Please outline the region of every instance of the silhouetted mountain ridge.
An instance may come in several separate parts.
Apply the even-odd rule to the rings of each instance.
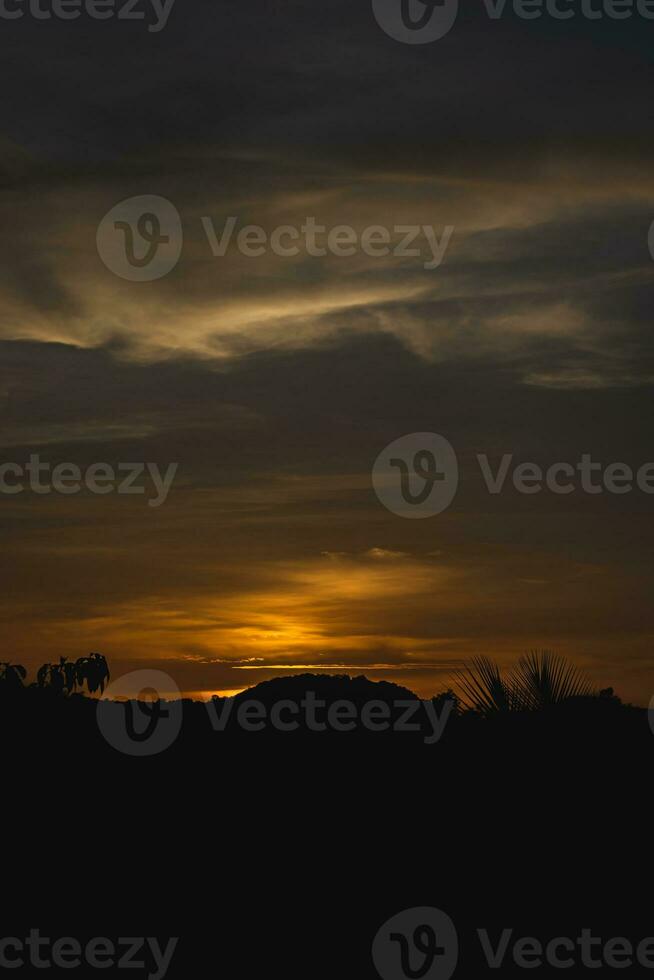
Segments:
[[[342,699],[358,704],[374,701],[382,701],[389,704],[399,701],[418,700],[418,696],[407,688],[385,680],[373,681],[364,675],[352,676],[341,674],[316,674],[308,672],[263,681],[235,696],[234,701],[239,703],[245,700],[256,700],[268,705],[287,698],[298,703],[310,692],[319,700],[323,700],[329,704]]]

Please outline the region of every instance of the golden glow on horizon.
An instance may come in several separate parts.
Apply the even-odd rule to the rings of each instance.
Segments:
[[[100,649],[106,653],[118,676],[120,662],[135,657],[143,667],[155,660],[158,668],[169,672],[186,695],[206,699],[213,695],[232,696],[242,690],[237,673],[248,672],[254,685],[274,673],[314,672],[394,674],[447,671],[456,657],[457,641],[444,637],[405,635],[401,627],[406,623],[404,608],[414,603],[452,608],[463,600],[459,573],[446,569],[434,559],[419,560],[400,553],[373,547],[362,555],[323,555],[299,562],[271,562],[259,567],[258,588],[220,595],[191,595],[174,599],[157,595],[97,608],[76,624],[76,642],[84,649]],[[48,626],[57,636],[69,626],[64,620]]]
[[[270,588],[238,593],[218,599],[207,597],[189,597],[183,606],[157,597],[115,607],[111,613],[89,618],[80,626],[94,644],[120,639],[121,645],[166,655],[185,656],[174,648],[182,635],[187,646],[190,641],[197,651],[188,658],[232,665],[241,669],[311,667],[356,669],[357,656],[368,669],[390,669],[394,658],[369,660],[371,652],[385,650],[408,660],[410,666],[430,667],[436,651],[448,646],[447,638],[407,636],[384,621],[383,604],[389,603],[388,615],[394,613],[393,600],[446,602],[450,608],[464,600],[457,587],[458,573],[447,571],[433,561],[383,560],[366,556],[362,559],[320,557],[312,561],[271,564],[266,573],[271,581]],[[347,655],[341,660],[333,658],[340,650]],[[325,655],[325,664],[320,664],[320,655]]]
[[[222,697],[229,698],[234,697],[248,688],[235,688],[233,689],[224,689],[220,690],[204,689],[182,692],[182,696],[193,700],[208,701],[213,697]]]
[[[206,699],[215,694],[227,696],[277,675],[311,671],[369,675],[373,680],[393,680],[427,697],[448,686],[457,663],[480,652],[507,663],[535,645],[549,646],[583,666],[602,649],[607,650],[603,674],[591,671],[600,686],[609,686],[617,674],[609,630],[594,634],[592,651],[580,648],[577,636],[566,633],[565,624],[582,615],[586,622],[598,623],[597,594],[601,588],[614,595],[616,585],[603,565],[562,562],[557,554],[539,561],[539,577],[526,577],[523,557],[504,551],[501,562],[493,561],[493,572],[476,556],[441,548],[456,516],[444,515],[439,523],[438,534],[418,555],[382,546],[372,536],[364,550],[348,553],[334,551],[299,560],[251,561],[240,566],[230,557],[201,563],[201,574],[186,587],[125,600],[120,593],[91,601],[75,619],[48,615],[34,622],[28,635],[19,609],[13,626],[12,649],[16,659],[34,670],[39,649],[47,649],[50,656],[80,656],[95,648],[107,655],[114,676],[150,666],[168,672],[184,695]],[[62,548],[67,561],[72,547],[85,554],[84,545],[66,535]],[[129,549],[118,545],[114,557],[122,562],[129,580]],[[505,609],[520,600],[521,620],[513,625]],[[561,629],[545,627],[555,609]],[[650,649],[650,637],[634,637],[634,644]],[[51,538],[51,551],[58,556],[57,537]],[[619,584],[628,592],[632,585],[627,578]]]
[[[294,671],[301,670],[305,671],[324,670],[332,671],[341,670],[348,672],[357,671],[378,671],[438,669],[443,669],[443,663],[437,663],[419,662],[414,664],[408,663],[364,663],[360,664],[350,663],[297,663],[277,664],[266,662],[253,665],[232,664],[232,669],[245,670],[261,670],[264,666],[266,670],[289,670]]]

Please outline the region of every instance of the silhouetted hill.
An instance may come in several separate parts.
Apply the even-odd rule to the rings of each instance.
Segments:
[[[360,677],[306,673],[267,680],[231,698],[215,698],[209,703],[189,701],[146,703],[94,699],[80,694],[65,696],[51,689],[32,686],[0,690],[0,730],[15,752],[40,760],[45,750],[103,759],[120,769],[125,741],[137,741],[137,755],[153,730],[158,730],[151,761],[188,758],[199,769],[210,769],[216,756],[236,768],[243,753],[253,759],[284,742],[289,751],[333,752],[348,766],[350,752],[357,746],[381,746],[380,762],[391,747],[394,758],[401,754],[411,765],[438,767],[442,772],[465,765],[484,773],[486,765],[500,756],[517,767],[536,758],[562,772],[575,760],[591,765],[617,753],[632,759],[651,751],[653,743],[646,710],[624,705],[611,693],[573,697],[534,711],[496,711],[485,714],[464,709],[447,693],[426,702],[401,685]]]
[[[317,699],[325,700],[328,704],[344,699],[360,704],[370,701],[379,700],[390,704],[397,701],[418,699],[417,695],[407,688],[387,681],[373,681],[362,675],[354,677],[348,675],[303,673],[273,679],[261,682],[235,696],[235,703],[255,699],[267,704],[284,699],[288,699],[298,702],[309,692],[313,692]]]

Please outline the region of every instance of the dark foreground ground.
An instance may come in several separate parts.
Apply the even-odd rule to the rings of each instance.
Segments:
[[[595,699],[529,715],[450,718],[438,743],[426,744],[431,729],[412,733],[243,731],[237,724],[214,732],[205,706],[184,702],[180,731],[169,748],[149,757],[128,756],[108,743],[97,723],[97,705],[87,698],[57,699],[30,692],[1,705],[3,759],[3,935],[20,936],[37,927],[44,936],[105,937],[180,937],[167,977],[296,978],[328,977],[349,980],[378,977],[371,955],[372,941],[383,923],[402,910],[431,906],[448,913],[459,935],[457,976],[561,976],[561,968],[545,964],[528,970],[513,963],[512,944],[521,937],[577,939],[585,927],[603,942],[593,947],[598,957],[607,941],[625,937],[635,946],[654,932],[651,886],[652,765],[654,742],[646,711]],[[511,930],[508,953],[500,968],[489,969],[478,936],[482,928],[496,946],[503,930]],[[584,977],[600,967],[584,966],[577,951],[567,975]],[[450,976],[438,955],[427,980]],[[635,965],[622,970],[626,976],[654,976],[651,968]],[[399,960],[389,968],[388,980],[403,978]],[[97,976],[100,971],[83,966],[68,976]],[[416,977],[424,956],[409,961]],[[125,705],[114,705],[117,717],[124,718]],[[125,975],[109,967],[103,976]],[[31,966],[12,975],[30,975]]]

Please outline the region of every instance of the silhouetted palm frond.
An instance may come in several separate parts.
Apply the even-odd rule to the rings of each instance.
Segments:
[[[516,692],[511,681],[505,681],[498,666],[487,657],[483,656],[474,658],[466,664],[463,669],[456,671],[454,675],[461,693],[460,699],[465,708],[484,714],[516,710],[519,706],[516,699]]]
[[[591,685],[578,668],[561,657],[549,651],[540,651],[534,650],[521,658],[513,671],[513,681],[520,699],[529,710],[536,710],[560,703],[570,698],[593,695],[593,690]]]

